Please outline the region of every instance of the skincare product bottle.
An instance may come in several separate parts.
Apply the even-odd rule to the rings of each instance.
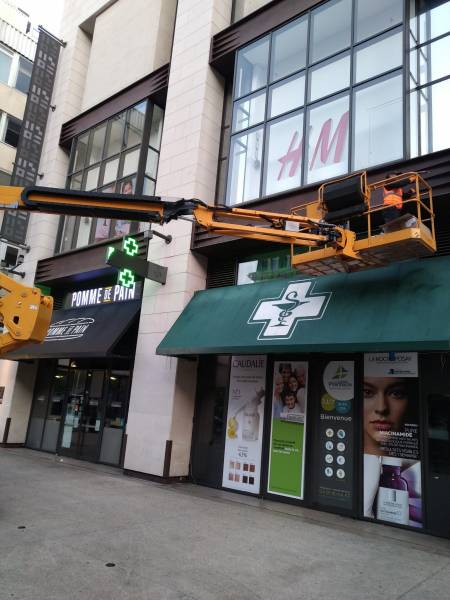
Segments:
[[[377,500],[377,518],[381,520],[399,524],[409,525],[409,500],[408,485],[405,479],[401,475],[401,459],[389,457],[382,457],[382,468],[379,485]]]
[[[244,408],[243,415],[243,426],[242,439],[246,441],[255,441],[258,439],[260,420],[260,416],[258,411],[258,407],[260,400],[256,398],[247,403]]]

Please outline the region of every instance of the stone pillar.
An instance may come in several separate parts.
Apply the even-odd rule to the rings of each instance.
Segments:
[[[205,286],[205,262],[190,253],[192,225],[184,220],[165,226],[163,233],[173,235],[173,241],[167,245],[163,240],[151,240],[148,259],[168,267],[167,283],[163,286],[147,280],[144,290],[127,426],[126,469],[161,476],[183,476],[188,475],[195,393],[197,366],[196,361],[156,356],[155,349],[195,292]],[[230,24],[231,0],[179,0],[158,175],[156,194],[170,196],[201,199],[213,204],[216,180],[224,90],[222,78],[208,65],[211,37]],[[171,444],[170,470],[167,470],[166,450],[168,440]]]

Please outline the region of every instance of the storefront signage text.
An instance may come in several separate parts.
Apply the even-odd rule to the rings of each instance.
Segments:
[[[72,292],[66,296],[65,306],[68,308],[77,308],[103,304],[107,304],[138,299],[141,297],[141,283],[134,283],[133,287],[128,288],[118,285],[94,288],[86,290],[80,290]]]

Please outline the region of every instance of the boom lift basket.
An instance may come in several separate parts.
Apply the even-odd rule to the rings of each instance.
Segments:
[[[351,175],[322,185],[319,189],[319,197],[317,202],[293,208],[291,212],[295,215],[304,215],[322,218],[329,223],[337,224],[356,233],[353,247],[356,257],[346,256],[336,251],[335,245],[327,244],[322,248],[318,249],[310,247],[299,253],[291,245],[291,264],[303,273],[314,276],[324,275],[340,272],[346,272],[387,265],[393,262],[432,255],[436,250],[435,230],[432,194],[431,188],[418,173],[412,172],[394,176],[372,183],[367,183],[367,174],[364,172],[357,175]],[[398,197],[394,219],[389,211],[393,204],[386,204],[386,196],[394,197],[396,193]]]

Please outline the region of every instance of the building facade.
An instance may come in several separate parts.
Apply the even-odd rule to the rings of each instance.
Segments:
[[[211,205],[252,208],[307,215],[322,183],[366,171],[368,185],[382,193],[377,183],[394,174],[418,172],[432,188],[433,203],[403,212],[437,239],[437,251],[426,258],[397,262],[406,255],[394,247],[379,268],[310,278],[292,268],[293,258],[283,246],[210,234],[181,219],[163,229],[173,237],[170,244],[148,232],[148,225],[116,220],[33,215],[29,229],[30,251],[24,265],[28,280],[52,290],[57,309],[47,341],[39,348],[24,349],[16,361],[3,361],[0,376],[5,395],[0,410],[0,433],[9,422],[4,442],[117,465],[130,474],[168,479],[189,478],[200,483],[450,537],[450,523],[442,509],[449,501],[450,454],[449,349],[445,313],[450,296],[447,281],[450,132],[446,112],[449,88],[450,2],[431,0],[254,1],[93,1],[66,3],[61,36],[67,44],[61,54],[41,166],[43,185],[79,190],[199,198]],[[128,234],[136,237],[141,255],[169,269],[165,286],[146,279],[129,292],[115,285],[115,273],[104,260],[107,245],[119,246]],[[390,235],[380,222],[374,236]]]

